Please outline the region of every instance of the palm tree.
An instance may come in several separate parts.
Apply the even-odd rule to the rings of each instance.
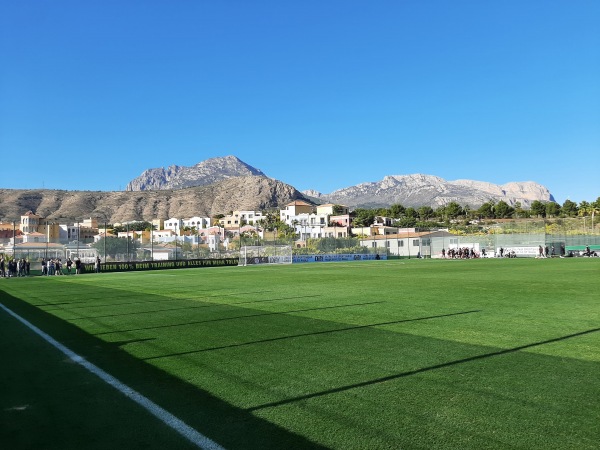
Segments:
[[[586,201],[581,201],[579,205],[578,211],[578,215],[583,217],[584,219],[584,233],[585,231],[585,219],[588,215],[592,214],[592,231],[593,229],[593,220],[594,208]]]

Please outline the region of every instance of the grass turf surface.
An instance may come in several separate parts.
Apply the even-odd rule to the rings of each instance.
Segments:
[[[0,280],[1,302],[68,347],[138,391],[226,448],[509,448],[572,449],[596,448],[600,438],[600,259],[534,259],[450,261],[423,260],[385,261],[236,268],[217,268]],[[68,448],[95,447],[186,448],[183,439],[91,374],[65,361],[65,357],[0,310],[0,341],[3,363],[0,440],[12,448]]]

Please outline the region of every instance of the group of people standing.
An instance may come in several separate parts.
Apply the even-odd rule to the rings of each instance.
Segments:
[[[478,258],[480,255],[472,248],[466,247],[461,248],[450,248],[446,253],[446,249],[442,249],[442,258],[459,259],[465,259]],[[485,250],[483,250],[482,256],[485,257]]]
[[[81,262],[79,258],[75,258],[75,261],[73,261],[68,257],[64,265],[60,258],[52,258],[47,260],[43,258],[41,263],[42,267],[42,276],[59,275],[64,275],[63,268],[66,266],[67,275],[71,275],[73,266],[75,266],[75,274],[81,274]]]
[[[22,277],[30,275],[30,264],[29,260],[23,258],[17,259],[7,260],[6,261],[4,257],[0,257],[0,277],[10,278],[11,277]]]
[[[83,264],[78,256],[73,261],[69,256],[64,263],[61,258],[41,258],[41,275],[43,276],[80,274],[82,274]],[[0,278],[21,277],[30,276],[30,263],[29,259],[25,258],[10,259],[0,254]],[[99,274],[101,267],[101,260],[97,256],[94,263],[94,271]]]
[[[562,259],[565,255],[565,248],[563,244],[561,244],[560,247],[559,251],[559,255],[556,254],[556,250],[553,244],[550,248],[548,246],[542,247],[542,245],[539,245],[537,258],[548,258],[558,256],[560,256]]]

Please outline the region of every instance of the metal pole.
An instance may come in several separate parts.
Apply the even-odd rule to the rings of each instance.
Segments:
[[[106,249],[107,231],[107,222],[105,217],[104,226],[105,224],[104,231],[104,261],[106,264]]]
[[[151,248],[151,261],[153,261],[153,225],[151,222],[150,228],[150,232]]]
[[[127,252],[126,261],[129,262],[129,223],[127,223],[126,226],[126,248]]]
[[[49,233],[48,222],[46,219],[46,228],[47,236],[45,252],[45,259],[47,260],[48,247],[49,237],[50,239]]]

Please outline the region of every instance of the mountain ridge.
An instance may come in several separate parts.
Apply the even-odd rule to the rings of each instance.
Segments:
[[[19,221],[22,214],[31,211],[49,220],[69,220],[74,221],[92,217],[112,223],[135,220],[150,220],[158,218],[166,219],[174,217],[211,217],[217,214],[225,214],[235,210],[261,210],[278,207],[295,200],[308,200],[293,187],[280,181],[262,176],[233,177],[210,185],[173,190],[135,191],[73,191],[36,189],[32,190],[18,189],[0,189],[0,218],[11,221]]]
[[[488,201],[504,201],[511,205],[518,203],[525,207],[530,206],[532,201],[555,201],[552,195],[546,187],[538,183],[530,181],[522,182],[511,182],[499,185],[488,182],[464,179],[452,181],[448,181],[438,176],[421,174],[389,175],[377,182],[365,182],[357,185],[339,189],[326,195],[314,190],[304,190],[303,194],[316,200],[343,204],[349,207],[384,207],[395,203],[399,203],[405,206],[429,206],[436,207],[443,206],[451,202],[477,207]]]
[[[553,196],[546,187],[533,181],[519,182],[510,182],[500,185],[489,182],[465,179],[449,181],[437,176],[418,173],[406,175],[388,175],[378,182],[366,182],[336,190],[326,195],[315,190],[306,190],[301,193],[315,202],[341,203],[349,207],[384,207],[396,203],[400,203],[406,206],[427,206],[438,207],[453,202],[472,207],[477,207],[488,201],[504,201],[511,205],[519,203],[524,207],[529,207],[532,201],[554,201]],[[169,166],[165,168],[149,169],[127,185],[127,190],[144,190],[177,189],[183,187],[205,185],[234,176],[266,176],[261,170],[253,167],[234,156],[227,156],[208,159],[190,167],[180,166]]]
[[[49,219],[70,218],[79,220],[89,217],[104,218],[112,222],[178,217],[209,216],[228,213],[234,210],[259,210],[282,207],[293,200],[303,200],[315,203],[339,203],[351,208],[364,207],[386,207],[399,203],[405,206],[442,206],[451,202],[475,208],[486,202],[503,200],[512,205],[519,201],[526,208],[534,200],[553,201],[552,195],[546,187],[534,182],[510,182],[502,185],[472,180],[447,181],[437,176],[420,174],[404,175],[389,175],[377,182],[366,182],[324,194],[314,190],[299,192],[296,188],[281,181],[268,177],[261,171],[232,156],[207,159],[189,168],[174,165],[163,168],[145,170],[143,174],[130,182],[126,191],[107,192],[101,191],[27,190],[0,189],[0,218],[15,220],[29,210]],[[175,186],[169,190],[163,186]]]
[[[172,189],[180,189],[189,187],[209,185],[230,178],[248,176],[266,176],[263,172],[245,163],[235,156],[230,156],[210,158],[191,166],[183,166],[173,165],[166,167],[147,169],[139,176],[129,182],[126,187],[125,191],[138,191]]]

